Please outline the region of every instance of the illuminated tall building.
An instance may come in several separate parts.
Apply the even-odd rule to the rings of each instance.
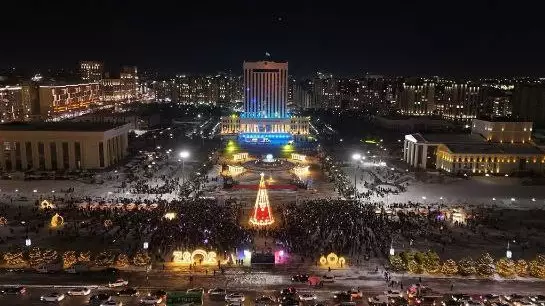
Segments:
[[[309,117],[290,117],[287,107],[288,95],[288,62],[280,62],[260,61],[258,62],[244,62],[243,66],[244,92],[243,112],[240,117],[235,114],[222,118],[221,133],[225,135],[232,134],[238,134],[238,138],[244,142],[266,143],[273,142],[286,142],[295,138],[304,137],[309,134]]]
[[[244,113],[245,117],[254,118],[287,118],[288,82],[288,63],[262,61],[258,62],[243,62],[245,95],[244,100]]]
[[[80,76],[82,81],[87,82],[97,82],[101,80],[103,76],[104,70],[104,66],[102,62],[96,61],[81,61],[80,64]]]
[[[431,115],[435,110],[435,83],[425,80],[411,80],[403,84],[399,102],[400,109],[403,114],[410,115]]]
[[[0,88],[0,122],[27,121],[31,120],[32,110],[32,103],[38,98],[33,87],[29,85],[23,85],[21,86],[9,86]]]
[[[480,94],[480,87],[470,83],[456,83],[445,86],[445,97],[443,115],[445,117],[451,119],[466,121],[477,117],[477,112],[479,104]]]

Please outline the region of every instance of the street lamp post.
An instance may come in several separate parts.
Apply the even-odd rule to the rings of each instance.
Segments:
[[[187,151],[181,151],[179,155],[182,160],[182,185],[184,184],[185,180],[185,175],[184,171],[185,165],[185,159],[189,157],[189,152]]]
[[[352,155],[352,159],[355,161],[354,172],[354,198],[356,201],[357,197],[357,170],[359,167],[359,162],[361,159],[361,155],[358,153],[356,153]]]

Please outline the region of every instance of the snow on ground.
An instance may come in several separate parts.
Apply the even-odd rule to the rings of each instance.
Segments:
[[[520,178],[506,177],[491,177],[477,176],[466,179],[449,177],[438,174],[425,174],[428,182],[417,181],[414,173],[406,173],[387,167],[367,167],[357,170],[356,178],[358,191],[362,193],[368,192],[372,186],[386,189],[397,190],[396,186],[406,186],[407,190],[396,194],[392,193],[382,196],[375,194],[371,195],[368,201],[373,202],[396,203],[416,202],[433,204],[440,203],[448,205],[456,205],[465,204],[491,206],[520,209],[538,209],[545,208],[545,188],[541,186],[524,186]],[[354,182],[354,167],[344,167],[344,171],[352,183]],[[367,182],[367,189],[363,184]],[[381,184],[377,179],[378,177],[382,182]]]

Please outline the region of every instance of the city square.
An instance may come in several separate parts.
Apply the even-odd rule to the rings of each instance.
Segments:
[[[129,3],[112,0],[107,3],[31,4],[6,1],[2,22],[6,46],[0,55],[0,305],[191,306],[357,306],[545,306],[545,82],[541,52],[543,31],[539,6],[502,2],[440,4],[408,3],[243,2]]]

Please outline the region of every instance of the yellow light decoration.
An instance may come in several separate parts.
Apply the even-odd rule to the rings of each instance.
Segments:
[[[25,264],[26,262],[24,259],[23,253],[21,252],[6,252],[3,257],[7,264],[11,266],[19,266]]]
[[[76,251],[67,251],[63,253],[63,266],[64,268],[68,268],[75,264],[77,261]]]
[[[91,255],[90,251],[85,251],[87,252],[80,252],[80,253],[77,260],[79,261],[77,262],[90,262],[91,260]]]
[[[455,275],[457,272],[458,274],[458,267],[455,261],[451,259],[449,259],[443,263],[441,270],[442,273],[446,275]]]
[[[506,258],[502,258],[495,262],[496,270],[496,272],[501,276],[505,278],[513,278],[516,274],[515,263],[513,260]]]
[[[528,264],[524,259],[520,259],[516,261],[515,266],[515,270],[517,275],[521,277],[525,277],[528,276]]]
[[[43,200],[40,204],[40,208],[43,209],[53,209],[57,207],[51,202],[47,200]]]
[[[327,260],[325,256],[321,256],[319,261],[321,265],[325,265],[327,264]]]
[[[164,216],[164,218],[170,221],[171,220],[175,219],[177,215],[175,212],[168,212],[170,213],[166,213]]]
[[[346,264],[346,260],[344,257],[340,257],[336,254],[335,253],[331,253],[326,256],[321,256],[319,260],[319,263],[323,266],[329,266],[327,267],[335,266],[339,266],[344,267]]]
[[[7,224],[7,220],[6,218],[2,216],[1,218],[0,216],[0,226],[6,226]]]
[[[328,264],[333,265],[337,263],[338,261],[338,257],[335,253],[331,253],[327,256],[327,260]]]
[[[115,261],[116,266],[123,267],[125,267],[129,265],[129,257],[125,254],[122,253],[117,256],[116,263]]]
[[[145,252],[144,252],[141,251],[137,252],[133,259],[133,264],[136,266],[145,266],[151,263],[151,259],[149,255]]]
[[[192,264],[197,263],[201,264],[201,261],[196,259],[196,256],[202,256],[202,265],[217,265],[217,255],[214,251],[207,252],[201,249],[197,249],[192,252],[186,251],[173,251],[173,262],[180,264]]]
[[[95,265],[98,266],[109,266],[113,265],[115,257],[115,255],[110,252],[106,251],[99,253],[95,259]]]
[[[51,222],[50,223],[53,228],[62,226],[64,223],[64,218],[57,213],[51,218]]]

